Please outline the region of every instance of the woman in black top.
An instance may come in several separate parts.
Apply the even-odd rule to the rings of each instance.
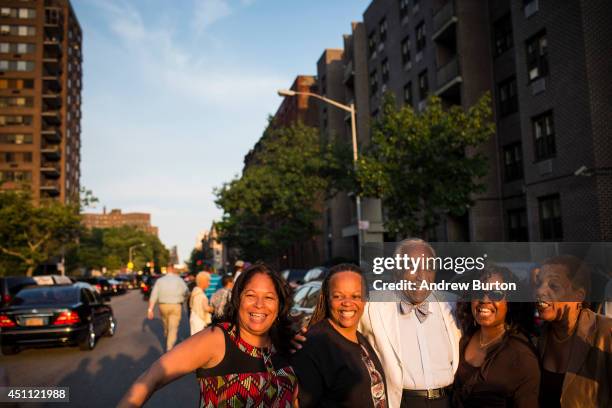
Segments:
[[[320,297],[309,327],[307,339],[302,348],[293,356],[292,365],[298,378],[298,399],[300,408],[317,407],[370,407],[379,408],[388,407],[386,393],[385,380],[382,366],[374,350],[365,338],[356,329],[364,310],[365,300],[365,284],[362,271],[356,265],[342,264],[332,268],[323,282]]]
[[[457,309],[457,315],[463,334],[460,344],[460,361],[455,377],[453,396],[453,404],[457,407],[515,407],[519,408],[538,407],[538,397],[540,381],[540,371],[535,348],[528,339],[533,321],[533,307],[532,303],[511,302],[512,293],[498,290],[488,290],[480,292],[473,292],[470,301],[460,302]],[[507,268],[488,266],[479,277],[482,282],[493,283],[519,283]]]

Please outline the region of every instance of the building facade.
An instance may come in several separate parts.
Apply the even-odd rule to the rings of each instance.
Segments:
[[[102,214],[88,213],[82,213],[82,222],[85,227],[89,229],[96,228],[104,229],[107,228],[117,228],[125,226],[133,227],[141,230],[156,236],[158,236],[158,227],[152,226],[151,223],[151,215],[148,213],[124,213],[119,209],[114,209],[107,213],[105,208]]]
[[[27,187],[31,188],[34,199],[53,197],[65,202],[77,202],[79,198],[81,123],[82,57],[82,32],[77,18],[68,0],[47,0],[15,1],[1,0],[0,5],[0,186],[4,189]]]

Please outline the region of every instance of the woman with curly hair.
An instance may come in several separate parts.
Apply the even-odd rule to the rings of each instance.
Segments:
[[[249,407],[272,407],[287,408],[292,406],[296,396],[297,379],[286,357],[292,335],[289,314],[292,303],[289,288],[279,276],[263,264],[256,264],[243,272],[237,280],[232,291],[231,301],[226,305],[224,322],[216,324],[192,336],[164,355],[139,377],[119,404],[119,407],[141,407],[157,389],[195,370],[200,384],[200,406]]]
[[[533,307],[532,303],[512,302],[513,293],[497,290],[473,291],[470,299],[465,299],[457,305],[457,315],[462,331],[459,366],[455,376],[453,399],[454,405],[458,407],[538,407],[538,397],[540,381],[540,371],[536,351],[529,338],[533,322]],[[479,281],[494,284],[490,286],[495,288],[495,283],[519,283],[512,273],[506,268],[489,265],[479,276]]]

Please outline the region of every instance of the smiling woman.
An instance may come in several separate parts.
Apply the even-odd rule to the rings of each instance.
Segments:
[[[303,346],[294,356],[292,364],[298,377],[299,387],[298,399],[300,408],[309,407],[388,407],[385,380],[382,366],[375,352],[367,340],[356,328],[364,311],[365,301],[365,283],[362,271],[356,265],[342,264],[331,268],[322,285],[319,301],[312,317],[306,341]]]
[[[138,407],[143,405],[154,391],[186,374],[195,371],[200,383],[200,406],[255,407],[272,407],[288,408],[292,406],[295,396],[297,381],[285,355],[290,339],[288,313],[292,304],[288,287],[280,277],[265,265],[257,264],[248,269],[239,276],[232,291],[231,302],[226,305],[225,315],[227,320],[192,336],[164,355],[137,380],[120,403],[118,407]]]

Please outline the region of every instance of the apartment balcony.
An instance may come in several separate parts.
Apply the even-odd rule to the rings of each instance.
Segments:
[[[62,74],[61,60],[60,58],[50,57],[45,57],[43,60],[43,68],[44,76],[58,76]]]
[[[352,87],[354,82],[354,69],[352,60],[350,60],[346,65],[344,71],[343,83],[348,87]]]
[[[463,81],[460,72],[458,60],[456,57],[437,70],[437,86],[435,94],[440,97],[444,106],[462,105],[462,100],[461,85]]]
[[[58,181],[54,181],[49,180],[42,182],[40,188],[41,193],[43,193],[50,197],[56,197],[60,195],[60,188],[57,182]]]
[[[435,13],[434,18],[434,26],[433,31],[434,33],[432,37],[433,41],[437,41],[449,34],[448,31],[456,25],[458,20],[456,13],[454,2],[453,0],[449,0],[446,4]]]
[[[44,124],[48,125],[49,126],[57,126],[61,124],[61,116],[59,112],[55,111],[48,111],[42,113],[42,117]]]
[[[45,140],[47,142],[51,144],[56,144],[61,142],[61,134],[59,130],[55,128],[48,128],[50,129],[45,129],[41,131],[41,134]]]
[[[56,76],[44,76],[43,79],[43,94],[56,93],[61,93],[62,89],[62,86],[60,78]]]
[[[43,103],[43,110],[56,110],[60,109],[62,105],[62,101],[61,94],[57,93],[43,93],[42,97]]]
[[[58,38],[54,38],[50,37],[51,38],[45,38],[44,43],[43,41],[44,58],[62,58],[62,47],[61,42]]]
[[[41,152],[45,159],[49,160],[50,161],[58,161],[61,157],[61,150],[59,146],[57,145],[43,145],[42,149],[41,147]]]
[[[51,179],[56,179],[60,177],[61,173],[61,168],[59,163],[49,162],[42,162],[41,165],[41,169],[40,167],[41,172],[46,178]]]

